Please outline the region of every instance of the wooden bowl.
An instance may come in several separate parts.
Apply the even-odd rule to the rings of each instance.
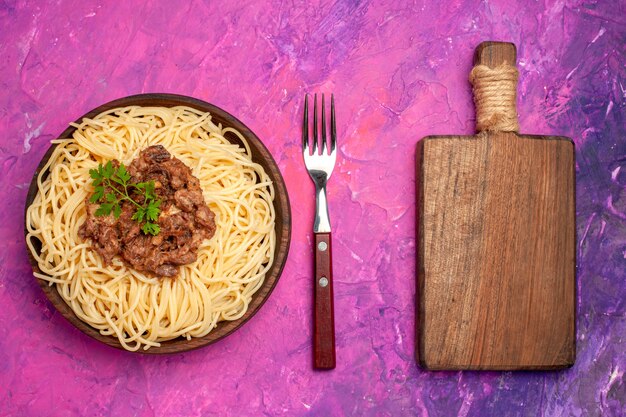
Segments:
[[[163,107],[186,106],[211,113],[214,121],[226,127],[234,127],[246,138],[251,149],[253,161],[261,165],[274,183],[275,191],[274,207],[276,214],[276,247],[273,265],[267,273],[263,285],[254,295],[244,316],[236,321],[222,321],[206,336],[189,340],[181,337],[169,341],[161,342],[161,347],[152,347],[147,350],[140,349],[136,352],[151,354],[157,354],[181,352],[201,347],[215,342],[231,334],[254,316],[268,298],[280,277],[288,255],[291,231],[291,216],[288,195],[284,181],[277,165],[268,150],[254,133],[236,118],[225,111],[209,103],[189,97],[170,94],[140,94],[111,101],[87,113],[75,122],[79,123],[84,118],[92,118],[103,112],[116,107],[137,106],[159,106]],[[116,337],[101,335],[98,330],[79,319],[58,292],[55,285],[50,286],[47,281],[36,279],[50,301],[61,314],[80,330],[91,337],[118,349],[124,349]],[[38,191],[37,180],[39,173],[50,157],[56,145],[52,145],[43,157],[32,179],[26,199],[26,209],[31,205]],[[58,137],[63,138],[71,138],[75,128],[70,126]],[[29,257],[34,271],[41,272],[29,249]],[[243,145],[235,135],[227,134],[227,139],[233,143]],[[35,247],[40,247],[40,242],[34,240]]]

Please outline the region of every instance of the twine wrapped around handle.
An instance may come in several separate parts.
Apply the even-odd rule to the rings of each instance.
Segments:
[[[518,71],[516,67],[505,62],[494,68],[481,64],[477,65],[472,69],[469,79],[473,87],[473,92],[476,110],[476,127],[479,132],[490,131],[519,132],[519,126],[516,104],[517,94]]]

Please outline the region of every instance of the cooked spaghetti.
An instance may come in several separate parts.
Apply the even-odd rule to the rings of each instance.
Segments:
[[[42,273],[34,273],[37,277],[55,285],[59,293],[80,319],[97,329],[103,334],[116,336],[124,348],[132,351],[158,346],[161,342],[183,336],[188,339],[205,336],[223,320],[237,320],[243,316],[253,295],[261,286],[274,258],[275,236],[274,188],[270,178],[261,166],[252,161],[250,149],[244,137],[234,129],[215,124],[210,114],[183,106],[170,108],[130,106],[111,110],[77,124],[72,138],[53,141],[57,146],[38,178],[38,193],[27,211],[27,243]],[[107,265],[78,232],[86,217],[85,199],[93,191],[89,171],[103,162],[115,159],[127,164],[145,147],[162,144],[171,154],[185,163],[200,182],[206,202],[215,215],[217,229],[212,239],[205,239],[198,249],[196,261],[180,267],[178,277],[161,278],[134,270],[117,258]],[[224,136],[229,133],[239,137],[243,147],[228,141]]]

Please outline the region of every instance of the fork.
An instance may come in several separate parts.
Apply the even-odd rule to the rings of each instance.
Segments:
[[[314,223],[315,246],[314,317],[314,367],[320,369],[334,369],[336,364],[334,322],[333,291],[331,241],[331,229],[329,217],[326,190],[327,182],[331,175],[336,161],[336,126],[334,100],[335,96],[331,95],[330,126],[330,144],[327,140],[327,134],[324,97],[322,93],[321,116],[321,145],[318,147],[317,93],[314,97],[312,137],[312,143],[309,144],[308,96],[305,96],[302,143],[303,158],[309,174],[315,185],[316,193],[316,209]]]

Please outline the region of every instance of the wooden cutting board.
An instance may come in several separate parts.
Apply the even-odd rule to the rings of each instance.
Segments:
[[[468,369],[493,370],[557,369],[573,365],[575,357],[575,159],[573,142],[566,137],[539,136],[498,131],[479,133],[473,136],[429,136],[417,144],[417,274],[418,360],[422,367],[431,370],[457,370]],[[474,62],[494,68],[506,62],[515,66],[516,50],[512,43],[486,42],[477,47]]]

